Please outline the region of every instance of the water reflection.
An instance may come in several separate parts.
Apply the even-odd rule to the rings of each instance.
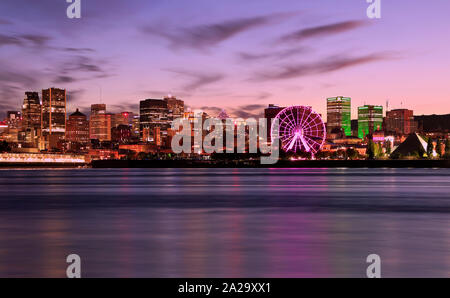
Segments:
[[[365,257],[374,252],[382,257],[382,273],[384,277],[417,276],[450,277],[450,227],[449,170],[381,170],[279,169],[220,169],[100,170],[42,170],[0,171],[0,276],[65,277],[65,257],[74,252],[81,256],[83,276],[96,277],[364,277],[366,268]]]

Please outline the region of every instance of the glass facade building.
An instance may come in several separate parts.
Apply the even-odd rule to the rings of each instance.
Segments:
[[[386,116],[386,125],[385,129],[387,132],[401,134],[409,134],[415,131],[417,127],[414,119],[413,111],[406,109],[394,109],[396,110],[387,111]]]
[[[363,139],[369,134],[373,134],[374,131],[382,129],[383,119],[383,106],[365,105],[358,108],[358,137]]]
[[[344,132],[346,136],[352,136],[351,123],[351,98],[347,97],[337,96],[339,97],[327,98],[327,134],[331,134],[333,130],[338,129]]]
[[[54,149],[59,141],[64,138],[66,129],[66,89],[50,88],[48,89],[42,90],[41,122],[41,127],[43,140],[42,149]]]

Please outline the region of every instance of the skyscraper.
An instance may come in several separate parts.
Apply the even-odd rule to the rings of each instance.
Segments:
[[[21,129],[22,121],[22,116],[20,111],[7,111],[7,117],[6,119],[8,127],[7,131],[6,140],[9,142],[15,142],[13,143],[19,142],[19,130]]]
[[[369,134],[373,134],[374,131],[382,129],[383,119],[383,107],[381,106],[369,105],[365,105],[358,108],[358,137],[363,139]]]
[[[284,107],[280,107],[276,105],[272,104],[268,104],[270,105],[264,110],[264,116],[267,121],[267,136],[268,140],[270,140],[271,134],[271,129],[272,121],[278,114],[280,112],[284,109]]]
[[[26,97],[24,99],[22,110],[22,124],[24,128],[41,128],[41,105],[39,96],[38,92],[25,92]]]
[[[142,140],[145,142],[154,142],[160,138],[160,136],[156,136],[155,133],[159,133],[166,134],[169,127],[171,127],[171,121],[168,117],[169,111],[168,106],[168,102],[163,99],[147,99],[140,102],[140,128]],[[154,129],[158,127],[158,130]]]
[[[184,113],[184,101],[180,100],[173,96],[169,95],[163,99],[167,102],[168,114],[168,118],[171,122],[175,119],[182,118]]]
[[[95,139],[101,141],[111,141],[112,116],[112,114],[106,114],[106,104],[92,104],[91,107],[91,114],[89,123],[90,139]]]
[[[59,141],[64,138],[66,126],[66,89],[50,88],[48,89],[42,90],[41,122],[42,140],[41,149],[56,149]]]
[[[22,108],[22,131],[25,143],[30,143],[37,147],[38,145],[39,138],[41,134],[41,105],[39,96],[38,92],[25,92],[25,96]]]
[[[76,112],[72,113],[69,117],[67,121],[66,137],[66,141],[73,143],[86,144],[90,142],[89,135],[89,123],[86,116],[77,109]]]
[[[327,134],[331,134],[334,129],[338,129],[343,131],[346,136],[352,136],[351,125],[351,98],[347,97],[337,96],[339,97],[327,98]]]
[[[132,123],[134,115],[132,112],[122,112],[120,113],[113,114],[112,119],[112,128],[114,128],[120,125],[132,126]]]
[[[404,109],[394,109],[396,110],[387,111],[386,116],[385,126],[385,130],[390,133],[405,134],[409,134],[415,131],[416,129],[413,112],[412,110]]]

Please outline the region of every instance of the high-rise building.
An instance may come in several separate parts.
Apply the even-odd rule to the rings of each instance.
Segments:
[[[91,107],[91,115],[104,114],[106,114],[106,104],[102,103],[98,103],[100,104],[92,104]]]
[[[112,137],[112,141],[122,144],[127,144],[131,142],[132,135],[131,132],[131,127],[128,125],[122,125],[122,124],[112,128],[112,134],[111,132]]]
[[[112,114],[106,113],[106,104],[92,104],[91,107],[91,114],[89,123],[90,139],[95,139],[101,141],[111,141]]]
[[[73,143],[85,144],[89,143],[90,139],[89,132],[89,122],[87,119],[86,114],[81,113],[78,108],[75,112],[70,115],[67,121],[66,134],[66,141]]]
[[[134,115],[132,112],[120,112],[122,113],[117,113],[113,115],[112,120],[112,128],[116,127],[120,125],[124,125],[131,126],[132,124],[133,119]]]
[[[39,92],[25,92],[25,96],[22,108],[22,125],[23,141],[37,147],[39,142],[39,138],[41,134],[41,105],[39,96]]]
[[[154,128],[159,127],[158,131],[164,135],[164,133],[167,134],[168,127],[171,127],[171,121],[168,117],[169,111],[168,106],[168,102],[163,99],[147,99],[140,102],[140,129],[143,142],[154,142],[161,136],[155,136],[154,134],[157,130]]]
[[[22,122],[22,117],[21,112],[17,111],[7,111],[7,115],[6,122],[8,127],[6,131],[7,131],[5,137],[6,141],[11,143],[15,143],[19,142],[19,132],[21,128]]]
[[[11,128],[20,128],[20,127],[22,123],[22,115],[20,111],[7,111],[7,121],[10,129]]]
[[[278,114],[280,112],[284,109],[284,107],[280,107],[276,105],[272,104],[268,104],[270,105],[264,110],[264,116],[267,121],[267,136],[268,140],[270,140],[271,134],[271,129],[272,121]]]
[[[386,115],[385,124],[385,128],[386,132],[392,133],[403,134],[409,134],[415,132],[416,128],[413,112],[412,110],[404,109],[394,109],[396,110],[387,111]]]
[[[182,118],[184,113],[184,101],[180,100],[173,96],[169,95],[163,99],[167,102],[168,114],[168,118],[171,122],[175,119]]]
[[[41,128],[42,136],[41,149],[56,149],[58,146],[58,142],[64,138],[66,126],[66,89],[50,88],[48,89],[42,90],[41,122]]]
[[[22,117],[23,121],[22,123],[24,128],[41,128],[41,105],[39,96],[39,92],[25,92],[25,96],[22,109]]]
[[[347,97],[337,96],[339,97],[327,98],[327,134],[331,134],[333,130],[337,129],[342,131],[346,136],[352,136],[351,125],[351,98]]]
[[[133,115],[132,122],[132,131],[131,129],[132,137],[135,139],[139,140],[140,136],[140,119],[139,115]]]
[[[140,131],[143,141],[150,142],[156,142],[157,137],[154,133],[160,133],[162,139],[166,139],[168,129],[170,128],[173,120],[179,118],[183,118],[184,108],[184,101],[178,99],[172,96],[168,96],[163,99],[147,99],[140,102],[140,117],[139,119]],[[159,129],[155,129],[157,126]]]
[[[369,105],[365,105],[358,108],[358,137],[363,139],[369,134],[373,134],[374,131],[382,129],[383,119],[383,107],[381,106]]]

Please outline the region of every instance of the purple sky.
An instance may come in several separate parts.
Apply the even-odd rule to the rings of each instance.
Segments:
[[[447,33],[450,28],[450,2],[446,0],[421,1],[401,0],[382,0],[382,20],[369,20],[366,16],[366,0],[213,0],[82,0],[82,19],[76,20],[66,18],[66,0],[0,0],[0,111],[19,109],[25,91],[42,89],[53,86],[68,89],[69,112],[78,107],[85,111],[92,103],[105,102],[111,112],[126,110],[136,112],[140,100],[147,98],[159,98],[170,93],[182,99],[190,108],[203,108],[215,117],[222,107],[231,115],[245,117],[259,115],[267,104],[292,105],[309,105],[320,113],[325,113],[326,97],[341,95],[352,97],[353,115],[356,116],[356,107],[365,103],[384,105],[389,98],[391,108],[405,107],[415,109],[415,114],[450,113],[450,58],[450,44]]]

